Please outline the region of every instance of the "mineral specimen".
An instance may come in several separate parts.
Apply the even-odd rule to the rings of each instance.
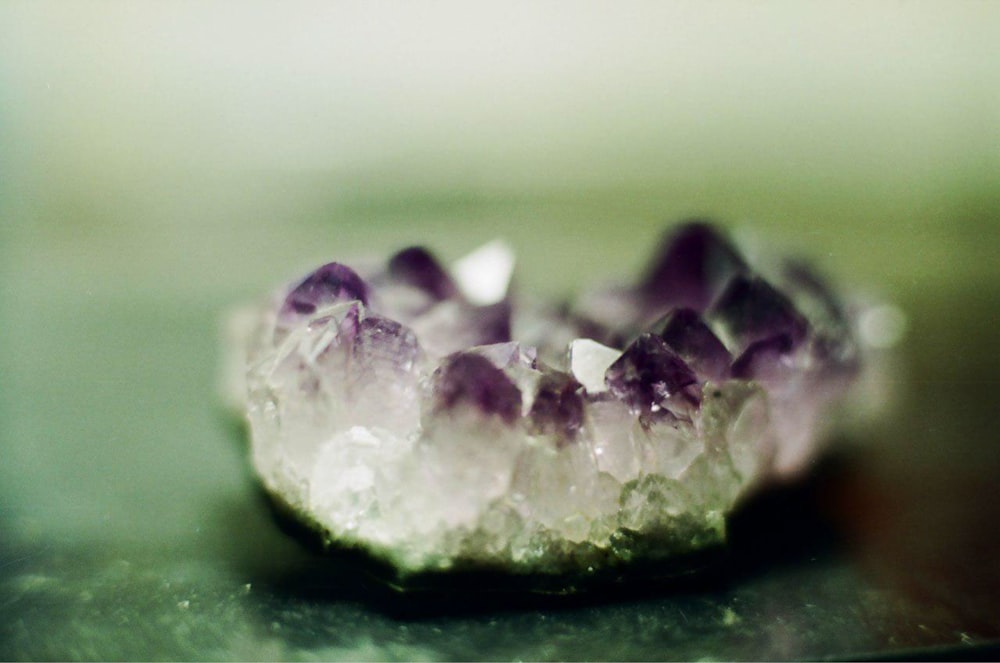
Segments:
[[[768,277],[741,255],[722,232],[696,221],[670,232],[637,285],[590,292],[568,305],[549,308],[509,291],[514,256],[504,244],[492,243],[447,269],[423,248],[405,248],[380,267],[358,271],[337,262],[324,265],[252,312],[254,331],[246,336],[245,409],[249,422],[254,466],[268,492],[331,543],[365,550],[405,573],[486,567],[516,574],[558,574],[628,566],[637,559],[667,559],[725,541],[725,519],[738,499],[764,481],[800,471],[815,452],[823,416],[853,381],[860,364],[851,319],[823,281],[798,262]]]

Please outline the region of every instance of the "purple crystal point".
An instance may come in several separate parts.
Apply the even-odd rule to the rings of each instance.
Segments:
[[[761,380],[766,382],[780,380],[790,372],[791,368],[788,363],[790,356],[794,349],[794,344],[791,337],[787,334],[781,334],[769,338],[756,341],[750,344],[744,352],[734,361],[731,371],[734,378],[748,380]]]
[[[808,331],[808,323],[788,298],[759,277],[740,276],[735,277],[713,306],[712,315],[719,320],[739,347],[743,350],[756,341],[784,334],[796,345],[803,340]]]
[[[356,370],[380,372],[405,372],[411,369],[419,356],[420,350],[416,336],[410,329],[391,319],[376,315],[370,315],[361,321],[355,337],[352,352],[352,365]]]
[[[693,309],[687,308],[677,308],[667,315],[654,325],[654,331],[704,380],[720,381],[727,378],[732,357],[727,349]]]
[[[584,411],[583,386],[569,374],[558,372],[549,372],[544,375],[539,382],[534,402],[529,413],[532,433],[557,435],[560,446],[573,441],[583,425]]]
[[[473,407],[486,416],[496,416],[508,424],[512,424],[519,418],[521,411],[521,392],[510,378],[487,358],[474,353],[463,353],[450,356],[434,374],[434,385],[435,411],[449,411],[462,406]]]
[[[656,413],[666,410],[676,414],[700,403],[697,387],[697,379],[694,373],[681,357],[670,348],[665,341],[655,334],[647,333],[637,338],[608,369],[605,375],[605,382],[613,395],[627,404],[633,411],[645,414]]]
[[[683,225],[665,238],[647,275],[640,286],[640,291],[653,305],[665,307],[688,307],[700,312],[705,310],[733,275],[747,270],[746,264],[730,243],[708,223],[696,221]]]
[[[280,312],[283,317],[307,316],[316,312],[320,307],[335,303],[357,300],[367,307],[368,302],[367,288],[363,280],[350,268],[339,263],[334,262],[325,265],[311,273],[286,296]]]
[[[430,252],[420,247],[410,247],[399,252],[392,257],[388,264],[388,272],[391,277],[425,292],[434,299],[438,301],[455,297],[458,293],[458,289],[450,276],[440,265]]]

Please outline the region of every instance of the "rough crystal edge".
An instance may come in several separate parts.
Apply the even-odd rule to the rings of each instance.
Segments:
[[[590,547],[581,547],[580,551],[564,550],[549,557],[554,564],[512,567],[502,560],[477,556],[452,558],[447,566],[424,565],[413,567],[404,565],[393,549],[363,541],[351,541],[331,535],[323,526],[288,503],[280,494],[267,490],[266,495],[271,508],[281,527],[319,553],[333,557],[376,579],[391,591],[402,593],[443,592],[459,597],[470,594],[480,600],[488,596],[501,600],[505,596],[533,595],[563,597],[595,591],[644,592],[655,586],[671,587],[686,586],[709,570],[719,568],[730,559],[720,528],[708,528],[704,538],[693,539],[683,552],[679,547],[663,547],[661,538],[623,530],[616,539],[615,550],[603,553]],[[721,528],[726,525],[723,517],[715,521]]]

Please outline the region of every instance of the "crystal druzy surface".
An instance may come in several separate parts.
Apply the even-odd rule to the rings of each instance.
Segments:
[[[585,571],[689,553],[725,541],[725,517],[739,498],[764,481],[800,471],[814,453],[825,413],[851,383],[860,363],[849,317],[822,280],[799,262],[764,273],[750,264],[722,232],[697,221],[669,231],[638,284],[588,292],[572,303],[548,307],[509,290],[514,257],[504,245],[493,242],[448,268],[423,248],[406,248],[378,267],[359,270],[337,261],[320,267],[253,312],[255,330],[247,340],[246,397],[254,466],[268,491],[329,542],[365,549],[404,573],[484,567],[528,574]]]

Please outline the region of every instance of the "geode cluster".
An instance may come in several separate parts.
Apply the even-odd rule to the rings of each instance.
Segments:
[[[824,415],[852,382],[860,364],[849,315],[821,279],[799,262],[780,263],[764,273],[750,265],[723,233],[699,221],[671,231],[637,284],[587,292],[574,302],[548,306],[509,291],[514,257],[503,244],[491,243],[447,269],[423,248],[409,248],[374,266],[323,265],[253,312],[254,330],[246,340],[246,401],[254,466],[268,491],[329,543],[363,549],[405,574],[429,571],[484,568],[531,574],[584,572],[688,554],[724,542],[726,517],[738,499],[763,481],[799,471],[814,454]]]

